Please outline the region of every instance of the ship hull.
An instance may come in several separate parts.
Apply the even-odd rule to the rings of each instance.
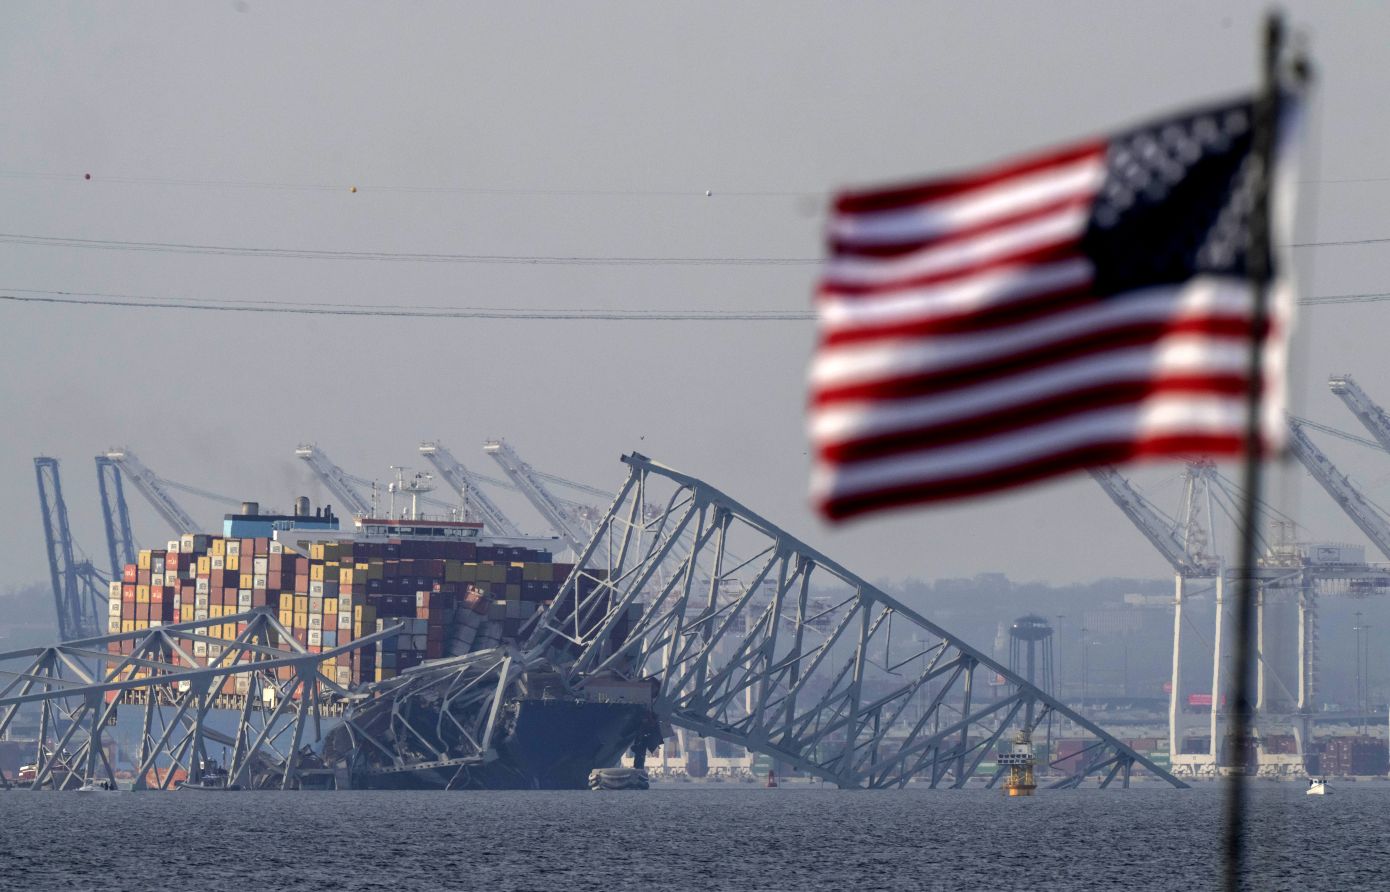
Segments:
[[[615,766],[636,737],[649,710],[638,704],[550,699],[515,699],[515,717],[507,734],[496,744],[497,758],[487,763],[420,767],[406,770],[378,769],[360,774],[353,779],[353,786],[371,789],[544,789],[548,790],[587,789],[591,770]]]

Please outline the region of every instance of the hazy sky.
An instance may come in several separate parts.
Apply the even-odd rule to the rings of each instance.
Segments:
[[[0,234],[341,251],[563,256],[808,258],[818,256],[824,192],[835,186],[935,172],[1098,131],[1253,83],[1259,3],[411,3],[202,3],[72,4],[9,1],[0,7]],[[1167,568],[1092,482],[1083,477],[956,507],[902,512],[832,530],[809,509],[803,405],[813,326],[805,322],[418,321],[0,304],[0,505],[0,586],[46,576],[31,457],[61,457],[76,537],[94,557],[104,555],[92,455],[125,444],[167,478],[284,507],[300,491],[320,496],[292,448],[311,439],[353,473],[385,479],[392,462],[420,466],[416,443],[438,437],[477,470],[498,473],[479,448],[484,437],[504,436],[536,467],[595,484],[618,485],[621,453],[634,449],[708,480],[870,578],[959,576],[1000,569],[1017,578],[1063,581],[1110,575],[1161,575]],[[816,269],[809,266],[628,266],[476,264],[300,259],[38,247],[0,242],[0,294],[26,289],[185,298],[559,308],[806,309]],[[1390,5],[1287,3],[1318,64],[1318,99],[1300,240],[1390,237],[1390,131],[1383,125]],[[1387,403],[1386,303],[1309,309],[1296,342],[1298,411],[1352,430],[1356,423],[1324,386],[1327,373],[1348,371]],[[1390,244],[1298,251],[1305,295],[1390,291]],[[1275,481],[1315,538],[1363,541],[1305,474]],[[1326,449],[1376,498],[1390,499],[1390,457],[1325,437]],[[1136,473],[1162,504],[1175,507],[1174,465]],[[137,535],[161,543],[169,532],[132,493]],[[211,526],[223,508],[189,495],[184,505]],[[503,494],[523,528],[543,528],[534,512]]]

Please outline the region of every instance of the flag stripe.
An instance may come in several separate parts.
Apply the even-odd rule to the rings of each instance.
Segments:
[[[827,295],[875,295],[949,280],[984,270],[999,264],[1016,264],[1024,261],[1039,262],[1079,254],[1078,241],[1086,227],[1086,214],[1073,209],[1028,221],[1006,228],[991,231],[967,240],[955,241],[892,260],[865,261],[859,258],[831,261],[820,291]]]
[[[1161,395],[1138,404],[1108,408],[962,444],[923,448],[917,452],[834,466],[833,484],[822,484],[825,496],[838,498],[905,485],[914,486],[960,476],[999,472],[1016,463],[1024,463],[1041,454],[1068,451],[1089,442],[1112,442],[1125,438],[1139,440],[1149,437],[1222,434],[1241,429],[1245,416],[1243,399],[1236,397],[1177,397]]]
[[[829,222],[829,237],[835,241],[855,245],[898,244],[908,241],[934,238],[965,227],[975,227],[1045,207],[1065,198],[1093,195],[1104,179],[1104,152],[1098,152],[1081,160],[1021,176],[925,204],[915,204],[879,212],[835,217]]]
[[[990,494],[1102,464],[1116,464],[1137,459],[1169,457],[1175,454],[1233,456],[1241,453],[1243,438],[1238,434],[1188,434],[1156,436],[1137,441],[1122,438],[1078,446],[1063,452],[1041,455],[999,471],[961,476],[921,484],[897,486],[847,497],[822,500],[818,505],[828,519],[842,520],[876,511]]]
[[[1178,394],[1200,395],[1219,394],[1239,398],[1246,392],[1246,376],[1242,374],[1176,377],[1147,377],[1130,381],[1112,381],[1066,391],[1045,402],[1033,402],[949,423],[904,427],[878,436],[822,446],[817,455],[824,460],[847,463],[878,458],[920,450],[923,442],[931,442],[935,448],[954,445],[984,437],[1022,431],[1043,423],[1068,418],[1102,409],[1123,406],[1151,397]]]
[[[843,265],[857,264],[872,267],[871,261],[897,260],[920,251],[963,241],[1043,219],[1078,211],[1088,213],[1092,194],[1086,193],[1079,195],[1070,195],[1051,203],[1014,214],[993,219],[973,227],[962,227],[933,237],[912,239],[899,242],[878,242],[862,244],[844,240],[831,240],[831,259],[827,266],[827,274]]]
[[[918,397],[898,399],[869,399],[823,405],[811,416],[811,435],[818,448],[850,443],[909,428],[959,423],[985,416],[1025,409],[1031,403],[1051,403],[1070,392],[1104,382],[1135,382],[1149,377],[1192,379],[1206,374],[1223,378],[1234,375],[1243,378],[1248,370],[1248,352],[1240,342],[1185,337],[1168,339],[1155,348],[1142,345],[1065,363],[1039,372],[952,391],[933,391]]]
[[[941,178],[929,183],[917,183],[841,194],[836,200],[835,211],[838,215],[860,214],[885,211],[933,201],[988,187],[999,182],[1079,161],[1087,160],[1102,156],[1108,144],[1103,141],[1073,144],[1049,153],[1032,156],[1025,160],[1007,162],[983,171],[951,178]]]
[[[1147,334],[1153,339],[1181,331],[1231,332],[1242,337],[1247,334],[1251,295],[1236,282],[1224,284],[1216,281],[1150,289],[1145,294],[1088,304],[1064,316],[981,333],[952,332],[949,337],[887,338],[842,346],[824,345],[814,361],[810,375],[814,391],[828,394],[847,387],[869,385],[997,364],[1024,369],[1070,356],[1103,350],[1114,341],[1131,341]]]

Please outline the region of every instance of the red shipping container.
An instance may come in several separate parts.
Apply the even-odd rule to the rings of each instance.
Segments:
[[[122,582],[134,584],[137,580],[137,567],[133,564],[127,564],[123,566]]]

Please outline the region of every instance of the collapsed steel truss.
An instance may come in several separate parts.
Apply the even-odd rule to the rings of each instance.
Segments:
[[[1009,728],[1035,730],[1050,715],[1088,733],[1095,741],[1069,759],[1054,787],[1074,786],[1096,774],[1104,787],[1119,777],[1126,787],[1136,765],[1180,788],[1182,782],[1080,714],[713,487],[635,454],[623,457],[630,474],[553,604],[541,615],[524,648],[530,658],[544,657],[563,669],[566,686],[582,691],[587,679],[605,671],[660,679],[655,709],[660,717],[697,734],[738,744],[845,787],[901,787],[916,778],[936,786],[963,787],[995,753]],[[654,515],[642,509],[648,501],[664,502],[665,510]],[[1005,770],[1000,766],[987,781],[993,787]]]
[[[467,786],[470,771],[497,759],[494,742],[503,705],[516,691],[527,666],[513,649],[499,646],[409,669],[396,678],[371,686],[374,696],[353,701],[324,749],[327,762],[347,762],[355,774],[384,775],[432,770],[453,770],[447,788]]]
[[[138,755],[132,761],[135,789],[173,787],[179,769],[194,783],[200,779],[211,743],[228,749],[227,783],[247,787],[295,788],[313,765],[304,746],[323,737],[322,718],[339,713],[349,692],[322,671],[322,663],[400,632],[398,625],[321,653],[309,653],[267,608],[234,615],[80,640],[0,654],[0,737],[6,733],[26,704],[36,704],[39,712],[33,777],[25,782],[34,789],[71,787],[103,779],[115,783],[117,770],[108,757],[103,739],[123,704],[143,710]],[[207,634],[210,626],[245,625],[233,640]],[[110,653],[108,645],[132,642],[130,654]],[[225,716],[220,728],[209,718],[214,709]],[[233,729],[225,729],[227,713],[236,715]],[[0,785],[9,786],[17,780],[0,775]],[[224,681],[236,678],[229,691]],[[205,647],[210,656],[198,661]]]

